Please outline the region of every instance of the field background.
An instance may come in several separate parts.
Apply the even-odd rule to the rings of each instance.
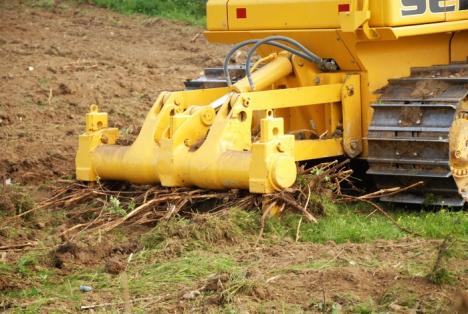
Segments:
[[[331,194],[314,195],[314,200],[323,206],[309,208],[320,219],[317,224],[307,222],[299,215],[292,212],[267,220],[260,239],[261,213],[259,208],[225,210],[209,215],[200,208],[157,224],[124,225],[107,233],[80,232],[67,234],[63,231],[79,224],[87,225],[103,213],[114,219],[123,216],[133,208],[118,197],[96,196],[89,202],[62,203],[58,206],[40,207],[58,191],[73,184],[74,160],[78,135],[84,130],[84,117],[90,104],[97,103],[103,111],[109,112],[111,124],[120,128],[128,141],[137,135],[146,112],[161,91],[183,89],[183,80],[197,77],[204,67],[220,65],[229,46],[208,44],[203,37],[204,1],[98,0],[79,1],[27,0],[0,1],[0,176],[4,183],[0,188],[0,310],[15,313],[75,313],[84,306],[95,312],[174,313],[450,313],[465,299],[468,282],[468,218],[465,212],[430,208],[384,208],[400,227],[365,203],[341,204],[334,202]],[[80,292],[80,285],[91,286],[92,292]]]

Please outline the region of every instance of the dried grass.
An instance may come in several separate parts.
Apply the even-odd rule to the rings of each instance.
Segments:
[[[350,202],[363,201],[369,203],[398,225],[383,209],[371,200],[384,195],[392,195],[409,188],[398,188],[383,190],[357,197],[342,194],[341,187],[344,182],[352,186],[351,176],[353,171],[347,168],[348,160],[341,162],[334,161],[320,164],[309,169],[299,168],[299,178],[293,187],[280,192],[265,195],[251,194],[246,191],[235,190],[225,191],[213,191],[183,187],[184,188],[170,188],[159,186],[139,186],[113,182],[85,184],[73,181],[61,181],[64,186],[57,188],[52,197],[38,204],[34,208],[6,220],[5,223],[40,209],[67,208],[71,209],[67,214],[71,225],[61,231],[60,236],[65,240],[84,232],[108,232],[122,225],[145,225],[154,226],[157,222],[166,221],[177,215],[190,218],[196,213],[218,213],[232,208],[249,209],[262,208],[263,212],[260,224],[260,231],[259,238],[261,238],[266,219],[274,213],[279,214],[285,211],[293,211],[301,213],[308,222],[317,223],[317,215],[321,215],[324,211],[323,207],[319,200],[311,195],[327,195],[336,202]],[[406,232],[411,231],[400,228]]]

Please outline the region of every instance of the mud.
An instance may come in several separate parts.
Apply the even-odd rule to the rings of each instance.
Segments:
[[[438,96],[447,90],[449,86],[449,84],[445,82],[441,81],[419,81],[421,82],[417,82],[412,93],[411,94],[412,97],[425,99],[428,98],[433,98]]]

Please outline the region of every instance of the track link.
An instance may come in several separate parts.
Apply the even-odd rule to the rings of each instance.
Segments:
[[[463,206],[465,201],[460,195],[450,167],[450,130],[453,122],[459,114],[462,102],[466,101],[468,90],[468,63],[412,68],[410,77],[389,80],[389,84],[384,89],[379,101],[372,105],[374,112],[367,139],[369,144],[369,152],[367,160],[369,164],[368,174],[372,176],[378,188],[383,189],[398,186],[403,187],[420,181],[424,183],[410,192],[382,198],[382,201],[405,203],[452,206],[458,207]]]

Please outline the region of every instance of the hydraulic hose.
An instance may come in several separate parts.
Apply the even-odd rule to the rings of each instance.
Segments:
[[[313,53],[304,46],[295,40],[285,36],[271,36],[264,39],[258,41],[254,45],[250,50],[247,56],[246,63],[246,72],[249,83],[252,91],[255,87],[252,79],[250,66],[252,58],[258,47],[262,45],[267,43],[274,42],[277,40],[284,41],[301,49],[306,56],[304,59],[316,64],[324,71],[329,71],[336,70],[336,66],[335,61],[325,60]],[[296,50],[292,49],[294,50],[293,54],[298,55]]]
[[[334,60],[323,59],[312,52],[295,40],[284,36],[271,36],[261,40],[255,39],[242,42],[234,46],[228,53],[225,58],[223,68],[226,79],[229,86],[232,85],[232,82],[228,68],[230,60],[235,52],[241,48],[248,45],[254,45],[249,51],[246,62],[246,72],[250,87],[254,91],[254,84],[251,75],[251,67],[250,69],[251,60],[258,47],[262,45],[268,45],[278,47],[313,63],[318,64],[322,71],[332,71],[337,70],[337,66]],[[294,46],[298,47],[300,51],[283,44],[276,42],[277,40],[286,42]]]
[[[227,81],[228,86],[232,86],[232,81],[228,70],[228,66],[233,54],[238,50],[243,47],[249,45],[257,43],[260,40],[254,39],[256,40],[248,40],[240,43],[234,46],[228,53],[225,58],[223,66],[224,74]],[[288,46],[280,43],[274,42],[267,42],[266,45],[274,46],[282,49],[299,56],[305,59],[309,59],[307,55]]]

